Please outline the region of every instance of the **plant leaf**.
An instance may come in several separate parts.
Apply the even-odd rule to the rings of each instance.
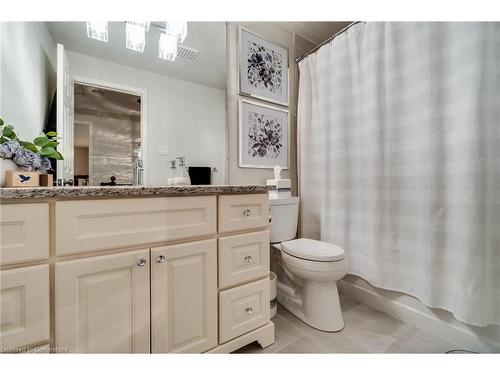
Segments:
[[[49,143],[51,141],[45,136],[42,136],[35,138],[33,142],[35,143],[34,144],[38,146],[43,147]]]
[[[2,118],[0,118],[0,126],[3,126],[4,124],[4,122]]]
[[[47,155],[43,155],[49,158],[55,159],[58,160],[63,160],[63,159],[62,155],[59,152],[55,151],[52,153]]]
[[[12,139],[15,135],[15,134],[11,127],[8,126],[4,128],[3,132],[3,136],[7,137]]]
[[[57,151],[54,148],[50,147],[45,147],[40,150],[40,154],[43,156],[47,156],[51,157],[50,155],[54,154]]]
[[[55,148],[60,142],[55,141],[52,141],[48,142],[45,146],[44,144],[43,148],[48,147],[50,147]]]
[[[52,137],[57,137],[58,133],[54,131],[50,131],[46,133],[47,136]]]
[[[20,143],[24,148],[36,153],[38,153],[38,149],[36,145],[30,142],[26,142],[22,141]]]

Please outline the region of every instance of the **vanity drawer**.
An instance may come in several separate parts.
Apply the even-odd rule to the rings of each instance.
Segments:
[[[33,266],[1,271],[0,282],[0,339],[2,351],[6,351],[38,343],[49,339],[49,265],[44,265]]]
[[[66,201],[56,202],[56,255],[63,255],[130,246],[175,240],[186,239],[215,234],[216,230],[216,196],[193,196],[186,197],[144,198],[76,201]]]
[[[270,263],[269,246],[269,231],[262,231],[253,233],[229,236],[219,238],[219,288],[225,288],[267,276],[269,272]]]
[[[269,201],[268,194],[242,194],[238,195],[223,195],[219,196],[219,233],[225,233],[235,231],[249,230],[253,229],[266,227],[269,223]]]
[[[221,344],[270,322],[270,305],[269,290],[270,284],[269,277],[261,280],[223,291],[219,293],[219,343]]]
[[[0,210],[1,210],[0,221],[0,265],[36,260],[47,259],[49,251],[49,209],[47,203],[26,203],[22,204],[2,204]]]

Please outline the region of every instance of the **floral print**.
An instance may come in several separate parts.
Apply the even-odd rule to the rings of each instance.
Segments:
[[[265,88],[274,94],[282,94],[282,82],[283,68],[282,55],[270,49],[264,47],[254,42],[249,42],[247,49],[247,76],[248,84],[256,88]]]
[[[40,169],[42,165],[42,161],[40,156],[32,151],[25,149],[20,148],[14,155],[12,160],[21,168],[26,171],[32,171]]]
[[[3,159],[12,159],[15,154],[21,147],[18,141],[16,140],[10,140],[0,145],[0,157]]]
[[[278,159],[282,150],[283,146],[282,119],[254,112],[249,112],[248,117],[248,156],[272,159]]]

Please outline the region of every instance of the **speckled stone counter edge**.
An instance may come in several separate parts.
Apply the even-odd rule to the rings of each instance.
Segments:
[[[26,188],[0,188],[0,200],[27,199],[82,199],[105,198],[149,197],[199,195],[224,194],[234,194],[263,193],[267,192],[273,188],[272,186],[262,185],[196,185],[192,186],[109,186],[101,187],[96,186],[74,187],[48,187]]]

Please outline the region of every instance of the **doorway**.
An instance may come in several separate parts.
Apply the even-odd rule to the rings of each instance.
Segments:
[[[86,185],[99,186],[144,184],[141,177],[143,165],[143,136],[142,131],[143,115],[142,111],[144,98],[140,94],[75,80],[74,87],[74,148],[73,152],[74,160],[74,183],[78,186]]]

